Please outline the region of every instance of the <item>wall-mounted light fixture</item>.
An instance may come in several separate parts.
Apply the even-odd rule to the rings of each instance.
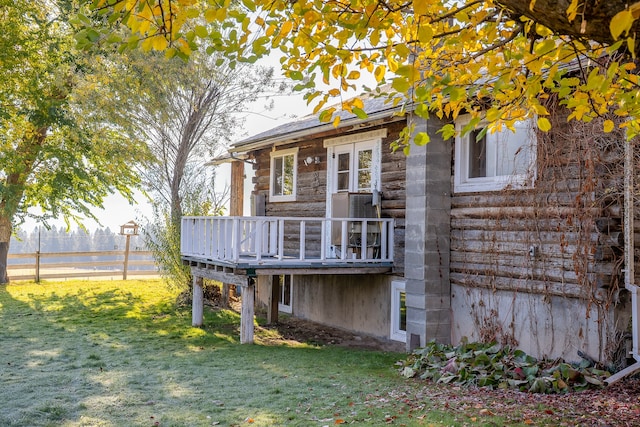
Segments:
[[[318,156],[313,157],[309,156],[304,160],[305,167],[306,166],[308,166],[312,164],[320,164],[320,157]]]

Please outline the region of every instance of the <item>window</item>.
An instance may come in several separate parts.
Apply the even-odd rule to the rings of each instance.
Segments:
[[[391,328],[390,339],[397,341],[406,342],[406,302],[405,281],[392,281],[391,286]]]
[[[271,153],[270,196],[270,201],[294,201],[296,193],[297,166],[297,154],[298,148],[293,149],[277,151]]]
[[[277,275],[278,281],[278,286],[279,298],[278,307],[279,311],[287,313],[292,313],[292,275]]]
[[[505,128],[494,133],[488,131],[481,137],[482,127],[456,138],[455,159],[455,173],[454,188],[456,192],[501,190],[508,186],[520,188],[532,185],[535,177],[535,152],[536,142],[530,121],[522,121],[515,124],[515,132]],[[471,117],[467,115],[461,117],[456,123],[456,130],[460,133],[469,122]]]
[[[333,158],[333,179],[330,180],[334,185],[333,192],[372,192],[376,184],[373,177],[378,174],[379,167],[377,157],[374,153],[377,145],[375,141],[365,141],[357,143],[345,144],[330,148],[334,152],[330,154],[329,159]]]

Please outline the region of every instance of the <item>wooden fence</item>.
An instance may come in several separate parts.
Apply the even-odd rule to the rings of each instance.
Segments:
[[[32,280],[70,278],[81,278],[98,277],[127,279],[128,276],[159,276],[160,272],[154,260],[150,251],[137,251],[116,250],[112,251],[74,252],[66,252],[50,253],[40,252],[20,254],[9,254],[7,270],[10,280]],[[65,261],[69,259],[74,259],[74,261]],[[60,257],[66,260],[60,261]]]

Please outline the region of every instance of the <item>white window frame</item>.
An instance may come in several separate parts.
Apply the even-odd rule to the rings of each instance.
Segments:
[[[269,187],[270,201],[275,202],[296,201],[297,188],[298,148],[296,147],[289,149],[274,151],[270,152],[270,164]],[[292,194],[282,195],[284,194],[274,194],[274,188],[275,160],[278,158],[282,158],[293,155],[293,179]]]
[[[283,304],[284,298],[284,285],[282,288],[278,283],[279,289],[278,310],[285,313],[292,314],[293,298],[293,291],[294,275],[280,275],[283,276],[290,276],[289,299],[289,305]]]
[[[327,150],[327,217],[331,216],[331,195],[337,192],[337,158],[337,153],[351,151],[351,170],[349,191],[357,191],[357,179],[354,174],[357,176],[357,152],[363,150],[372,149],[372,159],[371,182],[372,188],[367,192],[376,191],[381,191],[381,151],[382,139],[387,137],[387,129],[380,129],[378,130],[365,132],[339,137],[327,139],[323,140],[323,145]]]
[[[404,281],[395,280],[391,282],[391,304],[390,327],[390,339],[392,340],[406,343],[407,335],[407,331],[401,329],[399,313],[401,309],[401,294],[405,293],[405,307],[406,305],[406,282]]]
[[[455,142],[454,192],[474,192],[502,190],[508,187],[513,189],[534,187],[536,172],[535,168],[536,162],[536,141],[532,126],[532,119],[515,123],[516,134],[520,132],[528,132],[527,138],[528,144],[522,145],[530,149],[529,162],[526,173],[520,174],[512,174],[483,177],[469,177],[469,148],[473,133],[471,132],[461,136],[461,130],[471,121],[471,115],[462,115],[455,122],[457,134]],[[494,139],[504,132],[512,132],[504,128],[492,135],[487,131],[487,137]],[[477,126],[481,129],[487,122],[483,121]]]

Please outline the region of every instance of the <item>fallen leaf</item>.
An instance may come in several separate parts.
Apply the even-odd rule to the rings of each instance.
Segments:
[[[341,419],[336,419],[334,423],[335,425],[344,424],[346,423],[345,420]]]

